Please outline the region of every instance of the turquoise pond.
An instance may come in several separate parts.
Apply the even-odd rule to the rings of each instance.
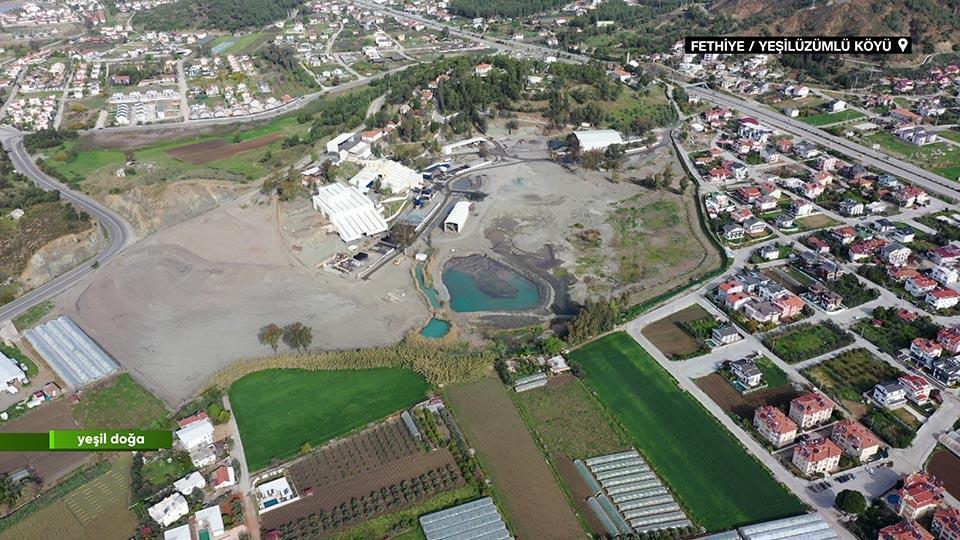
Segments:
[[[492,296],[482,291],[478,284],[474,274],[453,269],[443,270],[442,278],[451,298],[450,303],[452,310],[458,312],[501,311],[512,311],[536,308],[540,302],[540,294],[537,286],[531,281],[512,272],[501,273],[498,277],[515,290],[515,294],[508,296]]]
[[[424,269],[422,265],[418,265],[415,270],[417,282],[420,289],[428,299],[431,305],[435,309],[440,309],[440,304],[437,290],[426,285]]]
[[[420,332],[421,335],[427,338],[434,339],[439,339],[447,335],[450,330],[451,326],[449,322],[439,319],[433,318],[428,323]]]

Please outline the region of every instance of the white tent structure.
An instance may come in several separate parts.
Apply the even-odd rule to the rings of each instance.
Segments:
[[[24,372],[15,361],[7,357],[2,353],[0,353],[0,388],[14,395],[18,390],[12,383],[19,382],[26,385],[29,382]]]
[[[344,242],[351,242],[364,237],[382,233],[388,231],[388,226],[381,212],[372,201],[356,187],[335,183],[320,188],[317,195],[313,197],[313,207],[322,213],[333,225]]]
[[[577,140],[580,146],[581,151],[585,152],[595,150],[604,150],[608,147],[617,144],[625,144],[619,132],[607,129],[607,130],[574,131],[573,135]]]

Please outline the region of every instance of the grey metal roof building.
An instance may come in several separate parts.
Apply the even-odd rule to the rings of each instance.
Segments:
[[[427,540],[508,540],[512,538],[491,498],[488,497],[438,512],[420,517],[420,523]]]
[[[121,367],[67,316],[60,317],[25,332],[25,336],[29,342],[65,383],[74,388],[81,388],[118,371]]]
[[[832,540],[839,537],[817,513],[811,513],[804,515],[742,527],[738,529],[741,537],[745,540]]]

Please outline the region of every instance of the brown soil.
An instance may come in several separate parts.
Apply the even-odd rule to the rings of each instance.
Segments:
[[[712,317],[701,305],[695,304],[660,320],[654,322],[642,329],[642,334],[654,344],[661,352],[669,357],[691,355],[699,350],[699,343],[685,331],[681,328],[680,323],[693,321]]]
[[[937,450],[927,465],[927,470],[943,483],[945,490],[956,498],[960,498],[960,459],[950,451],[946,450]]]
[[[433,471],[446,471],[449,482],[437,490],[450,489],[463,484],[462,476],[451,453],[445,449],[437,449],[427,452],[410,434],[401,422],[394,419],[351,437],[337,441],[294,463],[288,470],[288,476],[302,498],[298,501],[264,514],[262,518],[262,528],[266,531],[288,527],[302,519],[317,516],[330,515],[343,504],[350,505],[353,499],[361,499],[373,492],[399,485]],[[409,504],[397,503],[384,509],[393,512]]]
[[[723,409],[744,418],[752,419],[754,410],[759,407],[765,405],[782,406],[801,394],[795,390],[789,385],[774,389],[755,392],[745,395],[740,394],[719,373],[714,373],[694,381],[705,392]]]
[[[482,465],[496,489],[510,525],[518,538],[567,539],[583,537],[584,533],[554,477],[503,386],[494,378],[487,378],[450,389],[448,400],[468,440],[475,448]]]
[[[171,149],[166,151],[168,155],[194,165],[200,165],[225,159],[241,153],[268,145],[283,138],[283,133],[275,133],[237,143],[229,143],[223,139],[192,144]]]
[[[90,458],[91,454],[83,452],[0,452],[0,473],[9,473],[27,467],[38,473],[46,488],[61,478],[82,465]],[[79,429],[78,425],[71,415],[70,403],[63,397],[53,402],[44,404],[20,419],[0,427],[0,433],[23,432],[44,432],[54,429]]]
[[[598,537],[602,537],[606,534],[606,530],[595,514],[586,503],[586,500],[594,495],[583,481],[571,460],[565,456],[556,456],[554,463],[575,502],[578,511],[581,516],[588,524],[591,531]]]

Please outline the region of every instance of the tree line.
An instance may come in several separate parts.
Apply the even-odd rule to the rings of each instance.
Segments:
[[[232,32],[267,25],[285,17],[289,11],[301,6],[302,0],[272,0],[268,2],[260,0],[179,0],[179,1],[159,6],[151,10],[138,13],[136,19],[146,30],[163,31],[171,31],[186,28],[201,28],[223,30]]]
[[[486,18],[519,18],[551,10],[564,5],[569,0],[452,0],[447,6],[452,13],[469,18],[475,18],[479,17]]]

